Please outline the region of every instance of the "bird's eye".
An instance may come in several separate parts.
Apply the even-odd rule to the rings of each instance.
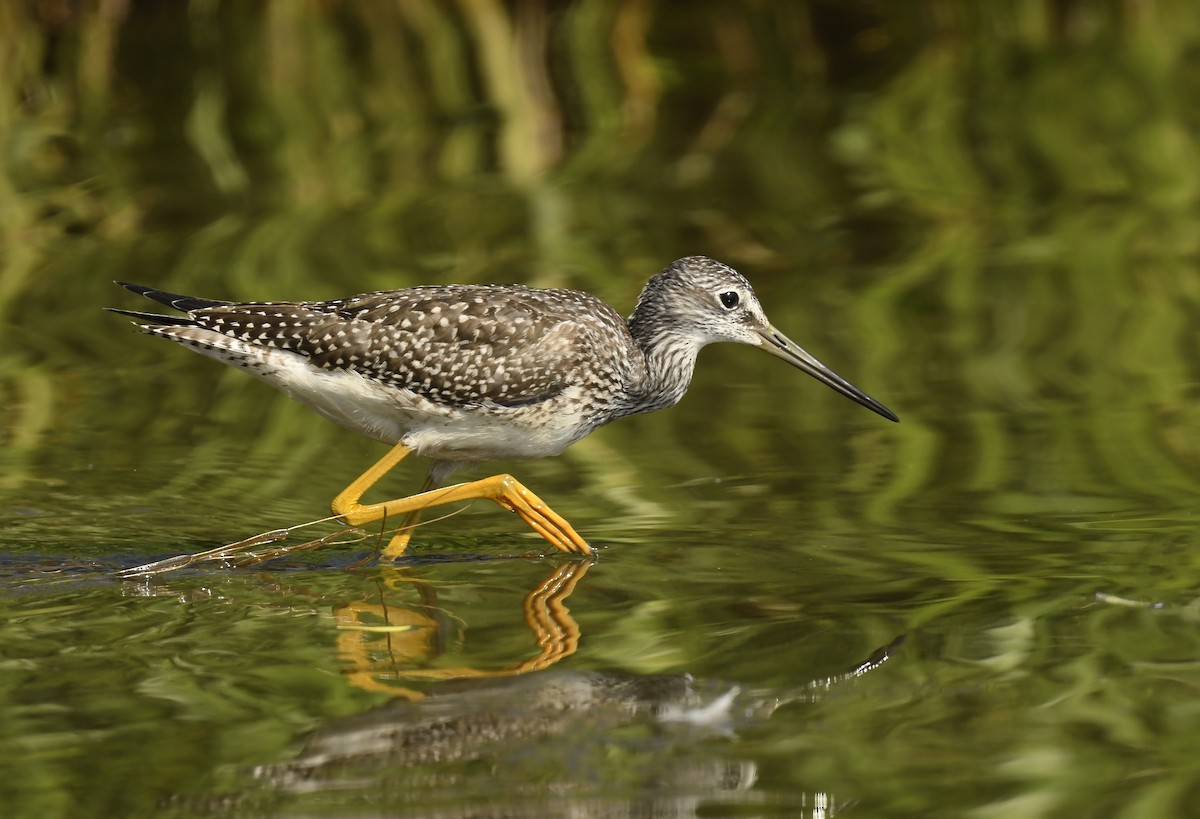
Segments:
[[[740,298],[738,293],[734,291],[728,291],[719,294],[719,298],[723,306],[728,309],[733,309],[739,304]]]

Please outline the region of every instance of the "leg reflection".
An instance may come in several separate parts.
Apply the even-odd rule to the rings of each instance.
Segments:
[[[344,674],[351,683],[366,690],[417,700],[425,695],[402,685],[400,680],[425,681],[506,677],[547,668],[577,651],[581,633],[565,602],[593,563],[589,559],[562,563],[523,599],[522,615],[540,650],[536,656],[500,668],[484,669],[469,667],[430,668],[426,665],[444,652],[446,639],[461,628],[461,621],[439,606],[434,586],[420,579],[411,568],[386,569],[378,603],[356,602],[336,607],[334,611],[340,633],[337,641],[339,655],[347,665]],[[387,599],[389,591],[415,590],[421,601],[390,605]]]

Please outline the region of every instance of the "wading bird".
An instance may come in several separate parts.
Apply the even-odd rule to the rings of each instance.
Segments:
[[[512,511],[551,544],[565,552],[591,554],[593,550],[566,520],[509,474],[440,487],[456,465],[500,458],[532,458],[556,455],[596,429],[619,418],[675,405],[687,391],[699,349],[713,342],[737,342],[764,349],[890,421],[898,416],[839,376],[776,329],[767,318],[747,279],[728,266],[702,255],[678,259],[647,282],[628,321],[598,298],[581,291],[493,285],[426,286],[364,294],[331,301],[236,303],[179,295],[119,281],[121,286],[182,312],[177,316],[113,309],[138,320],[139,329],[241,368],[345,427],[394,447],[333,500],[332,511],[349,525],[360,526],[405,514],[404,524],[382,553],[386,559],[402,554],[421,509],[485,497]],[[412,451],[433,461],[424,485],[416,495],[378,503],[361,504],[363,494]]]

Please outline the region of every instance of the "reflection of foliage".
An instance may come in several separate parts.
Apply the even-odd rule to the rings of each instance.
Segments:
[[[507,7],[497,3],[276,3],[12,4],[3,8],[5,168],[0,180],[4,236],[0,312],[10,326],[0,362],[8,448],[5,481],[14,489],[62,453],[44,440],[120,396],[121,410],[102,413],[113,437],[151,445],[206,441],[160,496],[200,492],[213,503],[277,497],[315,471],[351,473],[371,456],[365,445],[229,374],[131,338],[94,308],[118,298],[105,282],[128,277],[225,298],[318,297],[419,282],[501,280],[585,286],[627,308],[642,279],[674,256],[702,250],[741,266],[758,282],[778,324],[900,412],[906,423],[891,430],[772,362],[732,349],[705,354],[693,396],[676,412],[620,424],[536,470],[565,484],[572,465],[608,495],[595,505],[653,519],[677,495],[648,485],[794,464],[805,491],[773,494],[774,513],[891,522],[926,503],[963,503],[963,493],[1003,491],[1008,509],[1121,490],[1170,502],[1195,490],[1197,347],[1187,333],[1200,296],[1190,262],[1197,251],[1194,51],[1200,31],[1183,0],[1104,11],[1081,3],[1030,3],[984,10],[931,2],[916,10],[856,4],[699,4],[686,16],[643,0]],[[241,457],[275,463],[272,480],[231,481],[225,468]],[[114,362],[170,368],[162,377],[122,370],[101,381]],[[814,434],[848,424],[840,437]]]

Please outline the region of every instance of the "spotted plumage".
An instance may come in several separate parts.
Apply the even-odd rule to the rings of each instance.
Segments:
[[[628,333],[619,332],[623,323],[610,307],[589,295],[572,291],[485,286],[467,287],[425,287],[373,293],[327,302],[219,304],[189,312],[194,327],[253,345],[298,354],[317,370],[354,372],[372,381],[408,391],[444,407],[513,407],[539,403],[590,377],[584,365],[588,349],[627,341]],[[182,335],[176,328],[152,328],[147,331],[173,339]],[[605,373],[621,378],[624,373]]]
[[[554,455],[598,427],[623,416],[674,405],[686,393],[699,349],[712,342],[731,341],[757,346],[785,360],[870,409],[894,421],[897,417],[794,344],[769,323],[748,281],[729,266],[696,255],[674,262],[647,282],[628,321],[596,297],[574,290],[488,285],[430,286],[371,293],[327,301],[235,303],[184,296],[121,282],[124,287],[184,313],[181,317],[115,309],[138,320],[140,329],[244,369],[347,428],[434,459],[430,482],[440,482],[454,463],[504,457],[521,458]]]

